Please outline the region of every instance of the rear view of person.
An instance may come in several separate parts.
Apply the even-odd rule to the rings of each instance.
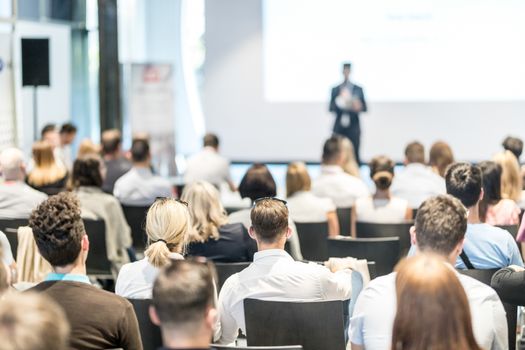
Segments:
[[[55,160],[52,147],[47,141],[38,141],[33,144],[32,153],[33,153],[34,167],[28,175],[27,179],[27,183],[32,187],[39,191],[43,192],[49,195],[57,194],[65,189],[67,181],[67,172],[65,168],[59,165]]]
[[[501,183],[502,189],[501,187],[502,197],[505,198],[510,199],[517,202],[521,199],[522,191],[522,179],[519,165],[518,160],[515,156],[511,151],[504,151],[506,152],[499,153],[494,156],[493,160],[497,163],[502,167]]]
[[[107,172],[102,187],[103,191],[112,195],[113,193],[115,183],[119,178],[130,170],[132,166],[131,162],[122,154],[121,144],[122,140],[120,131],[116,129],[111,129],[103,132],[101,138],[103,158]]]
[[[439,175],[444,178],[447,167],[453,163],[454,163],[454,156],[451,147],[446,143],[442,141],[439,141],[434,143],[431,147],[429,154],[429,164],[433,171]]]

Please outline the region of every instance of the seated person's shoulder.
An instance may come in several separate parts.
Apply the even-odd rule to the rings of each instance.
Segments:
[[[483,283],[469,276],[462,274],[458,274],[458,277],[466,293],[469,300],[475,300],[475,299],[483,301],[500,301],[498,296],[494,289]]]
[[[378,277],[370,281],[370,282],[363,290],[359,295],[358,300],[376,300],[379,298],[383,298],[388,295],[395,297],[395,287],[396,273],[390,273],[390,274],[383,276]]]

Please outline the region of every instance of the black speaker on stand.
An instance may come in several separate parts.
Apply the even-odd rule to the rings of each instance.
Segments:
[[[37,88],[40,86],[50,86],[49,52],[49,38],[40,39],[42,38],[21,38],[22,64],[22,86],[33,86],[33,119],[34,141],[39,138],[38,133]]]

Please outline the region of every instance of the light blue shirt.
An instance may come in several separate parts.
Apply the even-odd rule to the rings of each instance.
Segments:
[[[90,280],[89,280],[88,276],[84,275],[74,274],[64,274],[54,273],[50,273],[46,276],[45,281],[70,281],[91,284]]]
[[[172,187],[169,181],[159,176],[154,175],[149,168],[143,168],[133,167],[132,169],[122,176],[115,182],[114,195],[122,204],[133,206],[149,206],[159,197],[169,197],[173,196]]]

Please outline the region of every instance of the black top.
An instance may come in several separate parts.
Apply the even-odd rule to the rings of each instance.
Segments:
[[[228,224],[224,225],[219,228],[219,240],[210,239],[203,243],[194,242],[189,244],[187,248],[187,255],[192,256],[201,256],[216,262],[249,262],[253,261],[253,256],[257,249],[256,243],[249,235],[244,226],[239,222],[234,224]]]
[[[105,160],[106,172],[106,176],[102,185],[102,190],[107,193],[112,194],[114,187],[116,181],[123,175],[129,171],[133,167],[130,161],[124,157],[118,157],[120,158],[109,160]]]
[[[511,304],[525,306],[525,293],[522,292],[525,287],[525,271],[516,272],[511,268],[507,267],[498,271],[493,275],[491,283],[492,288],[494,288],[503,302],[506,302]]]
[[[50,196],[53,195],[57,194],[65,190],[68,178],[68,173],[66,173],[63,178],[60,179],[52,183],[49,183],[41,186],[37,186],[32,184],[27,180],[26,179],[27,184],[33,188]]]

